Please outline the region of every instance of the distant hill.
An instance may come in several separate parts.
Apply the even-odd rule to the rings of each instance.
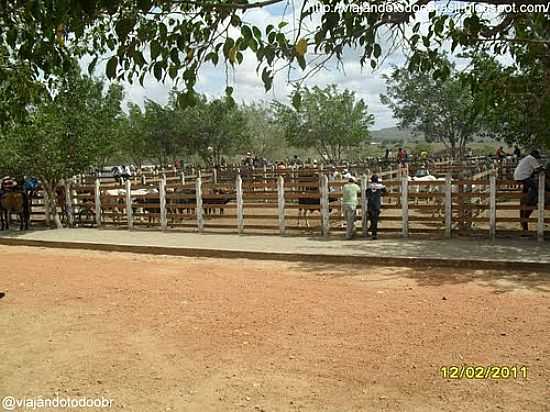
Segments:
[[[393,141],[397,142],[402,140],[405,143],[419,141],[423,142],[425,137],[421,134],[417,135],[413,135],[413,132],[409,129],[402,129],[394,127],[377,130],[374,130],[370,132],[372,139],[377,142],[385,143],[389,141]]]

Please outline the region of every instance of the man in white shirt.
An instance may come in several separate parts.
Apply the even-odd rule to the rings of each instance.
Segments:
[[[532,209],[536,204],[538,197],[538,183],[535,177],[536,174],[543,169],[543,165],[539,162],[540,154],[537,150],[533,150],[530,154],[520,160],[514,172],[514,180],[521,182],[523,185],[523,189],[524,197],[521,201],[522,207],[520,210],[521,226],[526,233],[528,229],[528,216],[532,213]]]
[[[520,160],[514,172],[514,180],[519,181],[524,181],[530,179],[534,177],[534,173],[539,171],[543,168],[539,161],[540,157],[540,153],[536,150],[534,150],[528,155]]]

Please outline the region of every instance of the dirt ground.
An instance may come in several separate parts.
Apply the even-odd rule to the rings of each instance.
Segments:
[[[0,290],[7,294],[0,302],[0,397],[103,397],[113,399],[112,410],[155,411],[439,411],[473,410],[542,411],[550,409],[550,278],[548,274],[352,266],[241,260],[201,259],[0,246],[1,265]],[[442,365],[526,365],[528,378],[493,380],[444,379],[439,371]]]

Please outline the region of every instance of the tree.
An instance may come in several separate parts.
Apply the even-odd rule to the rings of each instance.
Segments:
[[[38,177],[50,200],[55,200],[55,188],[62,180],[83,172],[104,161],[113,147],[113,137],[116,133],[121,113],[120,105],[122,98],[121,88],[113,84],[105,93],[103,83],[88,77],[82,77],[78,71],[68,73],[66,79],[60,80],[55,91],[48,100],[35,107],[24,122],[14,124],[4,129],[0,137],[0,145],[5,149],[1,161],[4,169],[19,177],[26,175]],[[46,205],[53,213],[56,223],[60,226],[54,204]]]
[[[444,62],[450,74],[445,80],[439,79],[434,79],[431,73],[412,73],[405,69],[395,69],[391,75],[386,77],[387,95],[381,95],[381,101],[392,109],[394,115],[399,121],[399,127],[410,128],[415,132],[420,132],[424,134],[427,142],[442,142],[449,151],[452,157],[463,156],[466,144],[471,141],[474,135],[481,131],[481,120],[470,89],[465,88],[450,62]]]
[[[493,57],[486,54],[477,54],[472,57],[472,69],[462,75],[465,81],[470,84],[474,94],[477,109],[490,137],[503,140],[510,145],[519,144],[529,147],[534,146],[545,146],[550,148],[550,102],[543,87],[545,74],[541,64],[535,64],[511,66],[504,66]]]
[[[142,167],[145,162],[151,155],[151,149],[147,136],[143,113],[138,105],[130,103],[128,107],[128,115],[122,121],[122,131],[119,143],[119,154],[121,158],[132,163],[138,167]]]
[[[355,101],[355,93],[348,90],[339,92],[334,84],[323,89],[316,87],[310,89],[306,87],[303,91],[295,90],[291,98],[294,103],[294,107],[278,103],[274,105],[279,122],[285,129],[285,133],[288,143],[294,146],[305,148],[314,147],[323,159],[330,161],[340,162],[345,151],[366,141],[369,136],[368,127],[373,124],[374,116],[367,111],[367,106],[362,99]]]
[[[250,143],[249,150],[259,157],[269,159],[283,159],[288,157],[288,147],[285,141],[283,128],[276,120],[272,108],[268,106],[256,104],[242,106],[243,115],[246,120],[246,128],[250,137]]]
[[[541,85],[547,98],[550,92],[549,15],[526,7],[546,6],[548,0],[460,0],[459,5],[466,6],[454,11],[445,10],[438,0],[314,0],[303,0],[300,10],[294,10],[290,0],[227,1],[195,0],[141,0],[133,2],[121,0],[68,0],[61,2],[34,1],[4,1],[0,10],[0,29],[4,35],[0,39],[0,81],[9,81],[10,76],[19,75],[27,80],[49,78],[64,72],[71,57],[94,56],[89,69],[94,68],[99,60],[106,60],[105,72],[110,79],[143,79],[146,73],[152,73],[159,81],[170,77],[180,82],[189,93],[179,94],[180,103],[193,103],[192,92],[197,80],[197,73],[205,62],[216,64],[223,61],[230,66],[238,66],[243,60],[245,51],[251,51],[259,62],[258,71],[267,90],[271,87],[277,60],[307,70],[307,76],[331,57],[342,58],[347,46],[361,50],[360,64],[375,66],[384,56],[384,52],[398,46],[403,47],[410,58],[408,68],[412,70],[429,71],[434,67],[439,50],[443,47],[453,51],[488,50],[497,55],[511,54],[517,62],[525,58],[529,64],[541,60],[545,82]],[[285,17],[278,26],[259,27],[247,22],[247,11],[274,5],[284,6],[294,11],[294,15]],[[25,85],[32,82],[19,80],[16,85],[17,101],[25,100]],[[385,51],[382,47],[389,32],[391,40]],[[427,20],[421,8],[431,7]],[[492,8],[492,13],[483,13],[483,6]],[[445,77],[448,73],[438,71],[437,76]]]
[[[213,100],[209,102],[203,97],[193,106],[182,110],[183,119],[181,123],[186,130],[197,153],[210,167],[222,165],[224,157],[234,155],[249,146],[250,136],[246,127],[246,120],[240,108],[230,99],[226,98]]]

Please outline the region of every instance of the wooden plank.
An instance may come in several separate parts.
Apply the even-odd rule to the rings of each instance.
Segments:
[[[167,221],[166,198],[166,177],[165,177],[159,181],[159,194],[160,200],[159,198],[160,206],[159,204],[160,210],[160,220],[161,228],[162,232],[167,230]]]
[[[408,178],[405,174],[401,178],[401,211],[402,215],[401,234],[402,238],[407,238],[409,233],[408,222]]]
[[[544,223],[545,201],[545,172],[540,172],[538,178],[538,211],[537,234],[537,240],[540,242],[544,241]]]
[[[126,209],[128,226],[128,230],[132,230],[133,228],[133,218],[132,214],[133,212],[132,207],[131,186],[131,182],[128,178],[125,183],[126,183],[125,188],[126,186]]]
[[[283,176],[278,176],[277,184],[278,198],[277,207],[278,213],[278,217],[279,231],[280,235],[284,235],[286,233],[285,226],[285,191],[284,180]]]
[[[242,179],[239,173],[236,177],[236,188],[237,218],[237,227],[239,234],[242,234],[244,230],[244,219],[243,200]]]
[[[490,176],[490,186],[489,193],[490,191],[489,208],[489,235],[491,240],[495,240],[496,236],[496,177],[494,174]]]
[[[445,200],[445,238],[450,239],[452,235],[452,181],[451,174],[446,175]]]
[[[96,226],[99,227],[101,226],[101,196],[100,179],[96,179],[95,190],[95,210]]]
[[[197,225],[198,230],[201,234],[204,230],[204,223],[202,195],[202,183],[200,175],[196,180],[195,192],[196,194],[196,206],[195,211],[196,213]]]
[[[329,203],[328,178],[325,174],[320,179],[320,189],[321,197],[320,195],[321,218],[321,232],[322,236],[326,237],[329,235],[330,223],[329,216],[330,218]]]

